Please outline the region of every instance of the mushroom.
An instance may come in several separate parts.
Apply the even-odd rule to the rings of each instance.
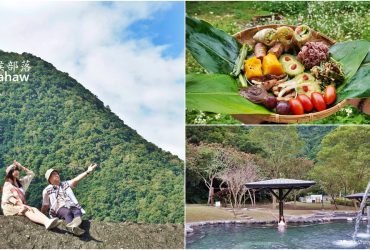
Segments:
[[[251,80],[252,83],[254,84],[262,87],[268,91],[269,90],[278,84],[284,83],[288,78],[288,77],[285,73],[284,75],[278,76],[271,75],[267,75],[260,77],[256,77]]]

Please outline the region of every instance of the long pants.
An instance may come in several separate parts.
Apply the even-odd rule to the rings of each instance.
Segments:
[[[82,215],[82,213],[80,209],[76,207],[72,206],[70,208],[64,207],[58,209],[57,213],[57,217],[61,219],[63,219],[68,223],[72,222],[73,219],[77,217],[81,217]]]

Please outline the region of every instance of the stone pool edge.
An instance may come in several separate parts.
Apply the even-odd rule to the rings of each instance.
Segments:
[[[253,220],[222,220],[208,221],[190,222],[185,224],[185,228],[186,234],[192,233],[194,231],[193,227],[197,227],[196,228],[208,225],[225,224],[245,224],[254,225],[252,224],[261,225],[276,224],[278,220],[255,220],[251,219]],[[315,224],[331,222],[340,221],[353,221],[355,217],[356,216],[350,215],[346,216],[342,216],[340,217],[336,216],[317,218],[293,218],[289,219],[288,224],[292,223],[295,224]],[[361,219],[365,221],[368,219],[366,218]]]

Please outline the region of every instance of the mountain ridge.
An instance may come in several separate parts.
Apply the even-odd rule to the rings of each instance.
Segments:
[[[73,178],[92,162],[98,162],[101,167],[91,176],[83,180],[75,190],[76,196],[92,219],[110,221],[128,221],[155,223],[183,223],[183,208],[179,207],[183,198],[183,162],[179,158],[149,142],[126,124],[91,92],[66,73],[59,71],[51,64],[29,53],[0,52],[0,61],[29,61],[31,68],[28,82],[17,83],[4,81],[0,83],[0,165],[5,168],[15,159],[35,171],[36,176],[27,195],[31,205],[39,207],[41,203],[41,191],[47,184],[43,177],[46,170],[51,167],[60,169],[63,179]],[[0,171],[0,181],[4,176],[4,171]]]

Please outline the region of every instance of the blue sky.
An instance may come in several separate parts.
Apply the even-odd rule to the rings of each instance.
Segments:
[[[0,1],[0,23],[7,24],[0,26],[0,34],[13,34],[1,38],[1,50],[21,53],[26,52],[31,53],[51,63],[59,70],[66,72],[94,94],[127,124],[147,140],[183,159],[185,158],[185,87],[184,11],[184,2],[143,2],[139,1],[121,2],[88,2],[4,1]]]
[[[184,50],[184,2],[171,2],[171,5],[169,9],[160,11],[153,14],[151,18],[138,21],[129,26],[129,39],[135,39],[144,37],[149,39],[156,45],[165,45],[169,46],[164,52],[164,56],[175,57],[179,56]],[[125,36],[126,38],[127,32]]]

